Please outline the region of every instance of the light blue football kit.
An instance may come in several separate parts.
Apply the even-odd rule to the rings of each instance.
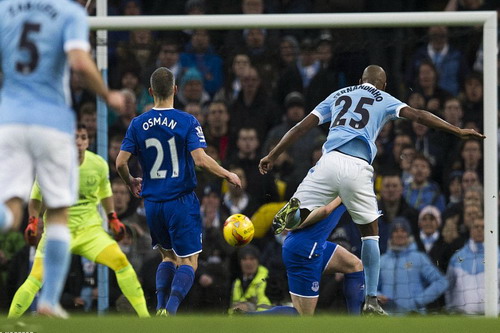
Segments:
[[[74,137],[76,116],[70,107],[69,74],[66,54],[73,50],[89,51],[87,16],[82,6],[70,0],[0,0],[0,54],[3,83],[0,93],[0,174],[0,229],[6,225],[2,211],[6,211],[4,202],[13,198],[28,199],[36,175],[44,197],[45,205],[49,208],[70,207],[77,199],[78,163]],[[38,309],[44,308],[53,314],[59,313],[59,301],[69,264],[69,231],[64,224],[51,223],[60,221],[49,221],[46,230],[46,255],[44,261],[44,287],[38,303]]]
[[[361,225],[368,224],[376,220],[380,216],[376,198],[373,187],[373,169],[371,165],[377,153],[375,141],[380,131],[386,122],[398,118],[400,110],[407,105],[387,93],[376,88],[371,84],[365,83],[360,85],[352,86],[335,91],[316,107],[311,113],[319,118],[319,124],[330,122],[329,133],[323,147],[323,155],[315,166],[311,169],[298,188],[294,196],[299,199],[301,203],[300,208],[312,211],[316,208],[326,205],[339,196],[349,212],[354,222]],[[380,254],[378,244],[378,236],[362,237],[363,242],[361,256],[365,271],[367,296],[376,296],[380,261]]]
[[[0,98],[0,125],[9,124],[24,124],[37,125],[54,128],[74,136],[75,124],[75,115],[70,106],[69,75],[69,69],[67,65],[66,52],[76,48],[88,51],[90,47],[88,40],[89,30],[85,11],[79,4],[68,0],[6,0],[0,2],[0,51],[2,62],[2,70],[4,77]]]

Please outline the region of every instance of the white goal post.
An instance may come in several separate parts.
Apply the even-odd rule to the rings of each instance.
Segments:
[[[377,13],[319,14],[278,14],[256,15],[200,15],[158,16],[137,16],[89,17],[90,25],[93,30],[128,30],[147,29],[156,30],[213,29],[226,30],[257,27],[264,28],[379,28],[423,27],[434,25],[457,26],[483,26],[484,106],[483,116],[484,122],[484,133],[487,137],[484,142],[484,180],[485,256],[485,315],[494,318],[498,315],[498,213],[498,193],[497,106],[497,13],[493,11],[478,11],[476,12],[431,12]],[[100,69],[106,69],[106,65],[100,64]]]

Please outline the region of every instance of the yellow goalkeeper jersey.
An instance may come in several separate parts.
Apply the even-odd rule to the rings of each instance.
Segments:
[[[104,159],[98,155],[86,150],[84,161],[79,167],[79,191],[77,203],[69,208],[69,217],[68,226],[71,232],[84,227],[102,224],[102,220],[98,212],[97,207],[102,199],[112,196],[111,186],[109,180],[109,172],[108,165]],[[42,201],[41,189],[36,181],[31,192],[31,198]]]

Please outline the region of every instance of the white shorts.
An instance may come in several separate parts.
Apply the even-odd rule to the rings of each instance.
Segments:
[[[359,158],[353,157],[336,151],[332,151],[322,156],[316,165],[312,168],[299,186],[293,197],[299,198],[301,203],[300,208],[311,210],[326,205],[339,196],[349,212],[354,222],[358,224],[367,224],[373,222],[380,216],[377,201],[373,187],[373,167],[365,161]]]
[[[35,176],[40,186],[45,205],[49,208],[57,208],[68,207],[76,203],[78,187],[78,159],[74,135],[70,135],[55,129],[40,126],[19,124],[0,126],[0,198],[1,202],[17,197],[27,202],[30,196]]]

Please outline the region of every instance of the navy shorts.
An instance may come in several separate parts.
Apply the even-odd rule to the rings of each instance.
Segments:
[[[151,235],[153,248],[161,247],[166,250],[173,250],[178,257],[187,257],[193,255],[202,251],[202,224],[200,212],[200,205],[197,196],[192,192],[174,200],[159,202],[144,200],[147,222]]]
[[[322,274],[336,250],[337,244],[330,242],[326,242],[319,246],[317,242],[304,242],[301,244],[287,244],[286,240],[282,250],[283,261],[286,267],[288,279],[289,291],[292,295],[313,298],[319,296],[319,287]]]

